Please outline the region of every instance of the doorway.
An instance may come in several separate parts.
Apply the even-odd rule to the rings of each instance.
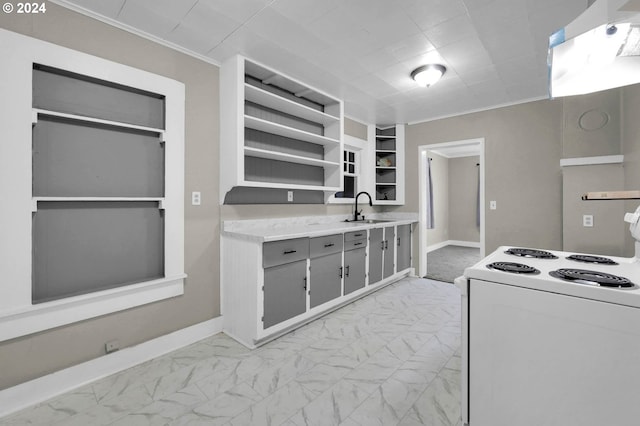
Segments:
[[[418,146],[419,154],[419,245],[418,251],[419,257],[418,272],[419,276],[426,276],[428,272],[428,253],[430,248],[437,247],[436,242],[430,242],[427,230],[427,216],[429,209],[428,205],[429,199],[427,195],[428,183],[428,173],[427,162],[436,156],[444,158],[460,158],[476,156],[480,160],[475,163],[478,176],[476,183],[479,187],[477,193],[479,224],[479,252],[480,258],[485,257],[485,215],[484,211],[485,199],[485,177],[484,138],[478,138],[427,145]],[[447,239],[437,243],[447,246],[452,240]],[[438,217],[434,217],[437,224]],[[450,207],[446,206],[447,212]]]

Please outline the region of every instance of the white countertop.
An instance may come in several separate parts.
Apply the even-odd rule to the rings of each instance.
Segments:
[[[271,219],[228,221],[223,221],[222,234],[233,237],[254,240],[258,242],[265,242],[306,237],[315,237],[360,230],[415,223],[419,220],[416,213],[397,213],[395,214],[374,214],[366,217],[367,219],[380,220],[385,220],[385,222],[374,223],[356,222],[345,222],[347,215],[327,216],[317,216]]]

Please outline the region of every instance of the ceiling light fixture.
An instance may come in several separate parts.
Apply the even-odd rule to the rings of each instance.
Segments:
[[[442,65],[438,64],[429,64],[416,68],[411,74],[411,78],[416,81],[417,84],[423,87],[428,87],[436,83],[443,76],[446,71],[446,67]]]

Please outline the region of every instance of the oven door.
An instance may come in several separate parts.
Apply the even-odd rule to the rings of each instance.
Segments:
[[[461,417],[464,425],[469,424],[469,403],[468,399],[469,393],[469,355],[468,351],[469,337],[469,288],[469,282],[466,277],[462,276],[455,279],[454,284],[461,290],[461,355]]]

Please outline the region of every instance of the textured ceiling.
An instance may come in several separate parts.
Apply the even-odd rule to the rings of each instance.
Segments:
[[[564,26],[587,8],[587,0],[58,0],[57,3],[76,6],[173,44],[219,63],[239,53],[345,100],[345,115],[362,121],[381,124],[422,121],[541,98],[547,96],[547,76],[546,58],[549,35]],[[430,88],[419,88],[410,78],[409,73],[423,63],[439,62],[448,68],[442,80]]]

